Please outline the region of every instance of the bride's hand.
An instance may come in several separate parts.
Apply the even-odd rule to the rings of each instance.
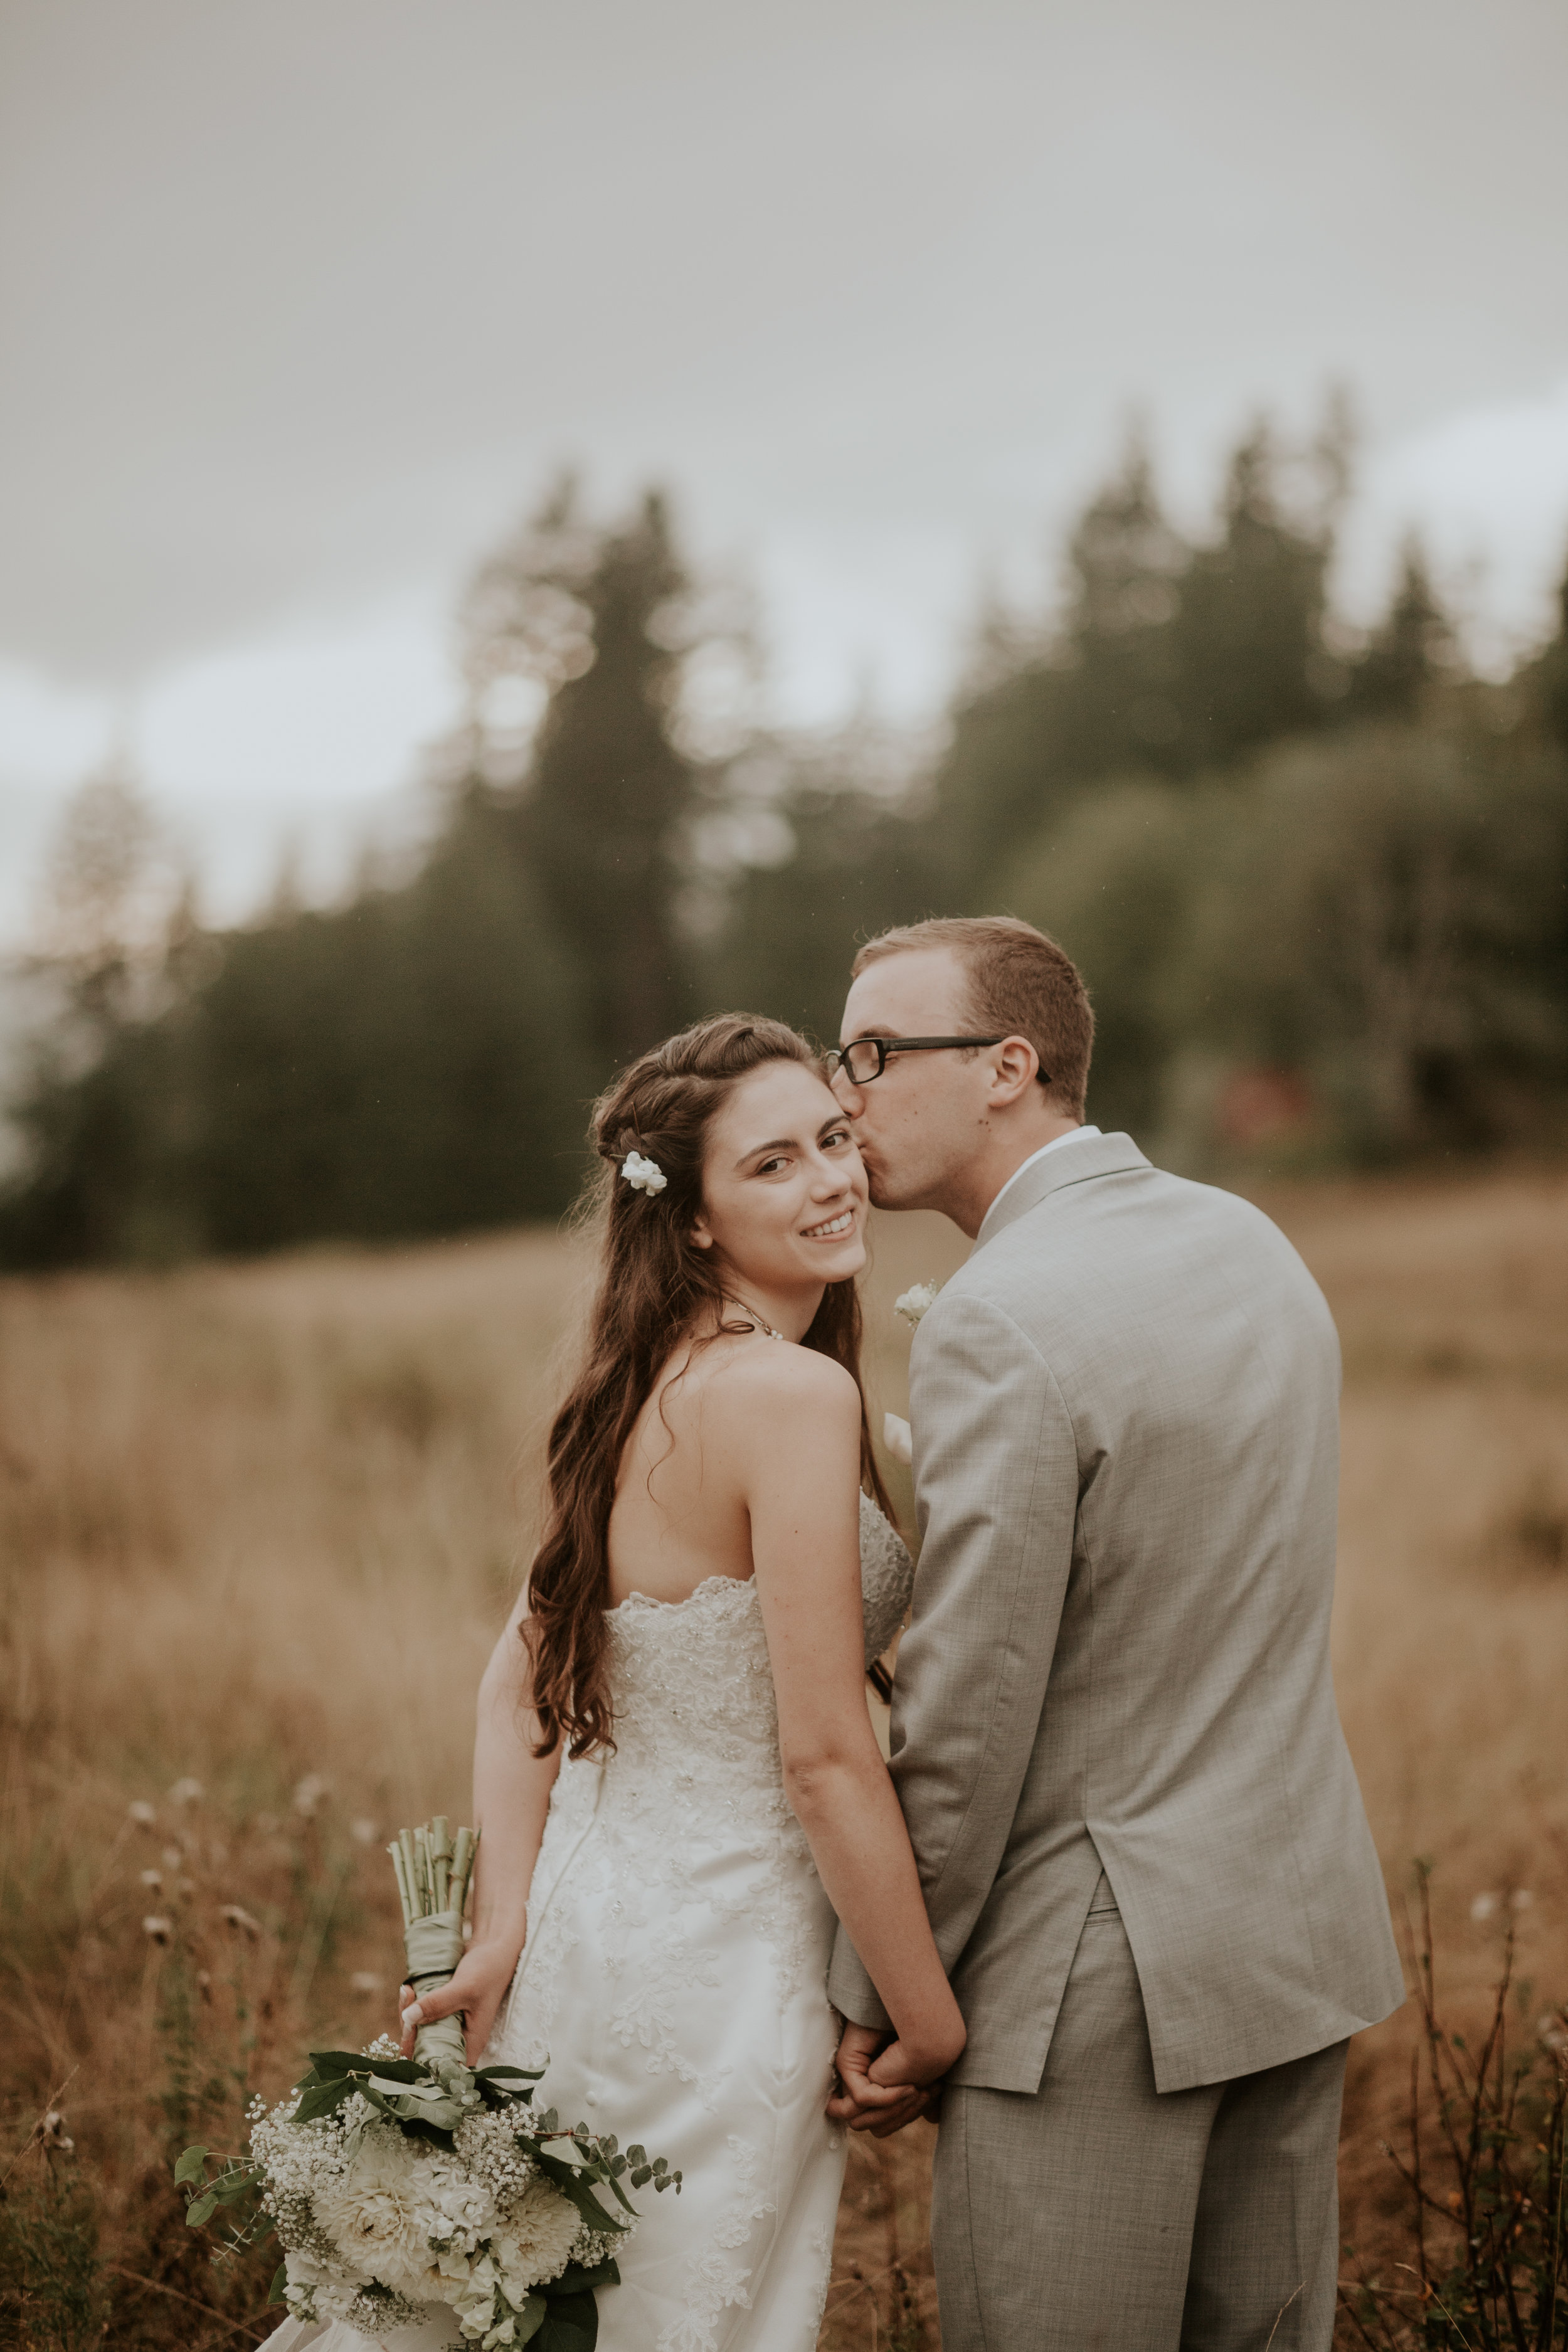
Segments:
[[[405,1983],[399,2000],[411,2005],[402,2007],[402,2055],[412,2057],[416,2028],[459,2011],[464,2011],[465,2048],[469,2065],[477,2064],[489,2039],[494,2022],[517,1966],[521,1954],[509,1943],[471,1943],[449,1982],[414,2000],[412,1988]]]
[[[849,2129],[880,2137],[889,2137],[921,2116],[934,2115],[940,2097],[940,2088],[915,2087],[906,2080],[892,2087],[874,2080],[873,2068],[884,2054],[885,2035],[849,2021],[845,2027],[836,2059],[836,2089],[826,2108],[830,2121],[847,2125]]]
[[[878,2054],[867,2071],[869,2083],[886,2091],[902,2087],[928,2091],[942,2081],[962,2054],[965,2041],[961,2032],[959,2039],[930,2053],[918,2051],[896,2039]]]

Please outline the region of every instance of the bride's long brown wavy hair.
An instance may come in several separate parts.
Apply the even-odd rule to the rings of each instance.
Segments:
[[[636,1421],[680,1336],[726,1314],[726,1267],[691,1238],[702,1201],[701,1174],[708,1128],[739,1081],[771,1062],[793,1062],[820,1071],[817,1055],[792,1028],[766,1018],[731,1013],[706,1021],[664,1042],[628,1067],[596,1104],[590,1133],[600,1160],[590,1185],[586,1212],[600,1235],[598,1276],[580,1370],[550,1430],[546,1530],[530,1573],[529,1610],[521,1630],[531,1661],[532,1699],[542,1734],[535,1752],[548,1756],[563,1738],[574,1758],[613,1746],[613,1713],[607,1683],[608,1528],[623,1453]],[[829,1284],[803,1343],[845,1365],[860,1387],[861,1310],[856,1282]],[[667,1186],[654,1195],[635,1189],[616,1172],[633,1150],[658,1163]],[[863,1483],[892,1516],[873,1454],[862,1390],[861,1451]]]

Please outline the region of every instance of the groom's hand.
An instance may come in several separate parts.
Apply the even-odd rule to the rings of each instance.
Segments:
[[[828,2101],[826,2112],[832,2121],[847,2124],[851,2130],[870,2132],[877,2137],[888,2137],[935,2107],[939,2095],[933,2087],[875,2080],[873,2070],[883,2053],[896,2053],[898,2047],[886,2033],[849,2022],[845,2028],[835,2061],[838,2087]]]

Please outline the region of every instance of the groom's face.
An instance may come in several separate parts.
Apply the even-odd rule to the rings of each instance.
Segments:
[[[879,1077],[858,1087],[840,1071],[834,1079],[835,1092],[847,1112],[870,1181],[870,1199],[879,1207],[900,1209],[941,1205],[954,1171],[971,1160],[985,1126],[992,1074],[987,1055],[947,1050],[890,1055]],[[975,1031],[963,962],[951,948],[930,948],[894,953],[871,964],[851,984],[841,1025],[840,1045],[866,1037],[923,1037],[969,1034]]]

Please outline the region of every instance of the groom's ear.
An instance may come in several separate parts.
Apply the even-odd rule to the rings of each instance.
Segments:
[[[1039,1067],[1039,1059],[1037,1050],[1027,1039],[1015,1034],[1005,1038],[993,1050],[992,1059],[994,1074],[994,1098],[999,1105],[1013,1103],[1025,1095],[1033,1085]]]
[[[713,1244],[713,1237],[706,1223],[705,1217],[700,1212],[690,1229],[690,1237],[695,1245],[702,1249],[710,1249]]]

